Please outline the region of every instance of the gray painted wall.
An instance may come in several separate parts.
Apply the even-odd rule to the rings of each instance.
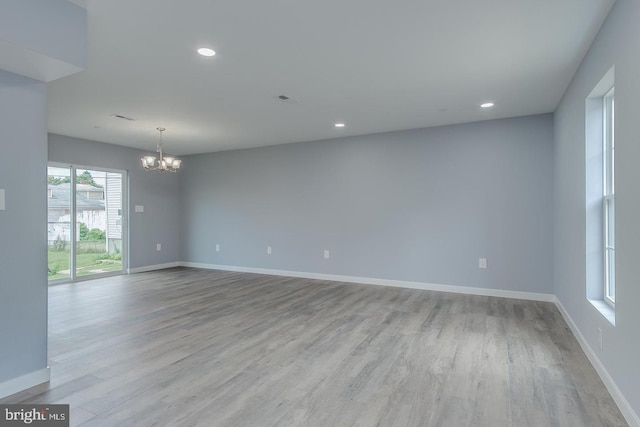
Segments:
[[[6,189],[6,210],[0,212],[0,383],[47,368],[47,278],[46,245],[46,177],[44,173],[47,155],[46,134],[46,85],[43,83],[0,70],[0,146],[2,154],[0,158],[0,189]]]
[[[127,170],[129,176],[130,248],[130,269],[180,261],[180,250],[179,225],[180,207],[178,197],[179,174],[154,172],[146,172],[139,163],[143,154],[153,154],[155,142],[150,140],[150,151],[146,152],[130,148],[58,135],[49,134],[49,160],[79,165]],[[144,213],[134,213],[134,205],[144,205]],[[161,252],[156,251],[156,243],[161,243],[162,248]]]
[[[51,81],[80,71],[86,67],[88,55],[87,46],[87,11],[67,0],[3,0],[0,4],[0,68],[21,75],[44,81]]]
[[[640,150],[638,120],[640,116],[640,58],[638,54],[640,3],[636,0],[618,0],[575,76],[555,114],[554,171],[555,175],[554,244],[554,279],[555,293],[636,413],[640,414],[640,371],[637,357],[640,353],[640,309],[640,287],[638,279],[640,275],[640,190]],[[608,70],[615,65],[616,92],[616,264],[617,286],[616,327],[612,326],[586,299],[585,290],[586,275],[585,216],[585,99]],[[597,328],[603,328],[603,350],[599,350],[597,340]]]
[[[553,122],[551,114],[425,129],[207,154],[187,157],[181,181],[183,261],[191,262],[333,274],[546,293],[552,293],[552,154]],[[488,270],[478,269],[478,257],[488,257]],[[331,259],[323,259],[323,249],[331,250]],[[266,255],[267,245],[273,246],[273,255]],[[215,252],[215,244],[221,244],[221,252]]]

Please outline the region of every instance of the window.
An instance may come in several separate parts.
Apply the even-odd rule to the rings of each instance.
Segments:
[[[603,220],[604,291],[605,301],[611,305],[615,305],[615,193],[615,161],[614,157],[615,147],[614,117],[615,103],[615,92],[613,87],[602,97],[603,123]]]
[[[615,70],[612,66],[596,85],[585,100],[585,217],[586,223],[585,236],[586,250],[585,257],[586,297],[591,303],[611,324],[615,326],[616,280],[615,269],[615,165],[614,157],[615,149],[614,119],[615,99]]]

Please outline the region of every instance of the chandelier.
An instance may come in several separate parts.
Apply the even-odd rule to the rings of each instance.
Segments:
[[[156,164],[156,156],[145,156],[141,158],[143,167],[148,171],[156,170],[163,171],[176,172],[179,170],[182,161],[170,156],[163,156],[162,133],[167,129],[160,127],[156,128],[160,133],[160,139],[156,149],[159,154],[159,158]]]

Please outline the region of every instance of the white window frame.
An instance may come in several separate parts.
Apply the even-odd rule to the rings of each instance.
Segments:
[[[603,107],[603,216],[603,242],[604,288],[604,299],[610,306],[615,307],[615,231],[615,124],[615,87],[613,87],[602,97]]]

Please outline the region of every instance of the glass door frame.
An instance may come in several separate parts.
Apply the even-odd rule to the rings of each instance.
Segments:
[[[70,170],[70,202],[71,200],[70,210],[70,277],[51,280],[47,281],[49,286],[59,284],[89,280],[105,277],[127,274],[129,262],[129,211],[128,207],[129,203],[128,193],[129,185],[127,171],[118,169],[92,166],[88,166],[50,161],[47,165],[47,177],[48,175],[48,167],[52,167],[66,169]],[[76,220],[77,216],[76,207],[76,176],[78,170],[92,170],[109,173],[122,173],[122,247],[121,251],[122,257],[122,269],[118,271],[91,274],[78,276],[76,270],[76,244],[77,240],[76,231]]]

